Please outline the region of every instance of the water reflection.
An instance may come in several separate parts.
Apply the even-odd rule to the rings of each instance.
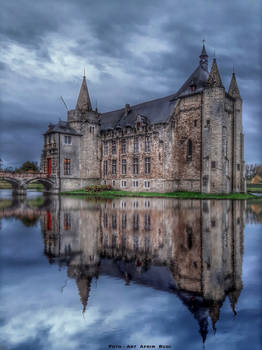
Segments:
[[[23,221],[24,225],[32,225],[40,218],[44,242],[44,252],[50,264],[56,263],[67,267],[67,276],[75,280],[84,312],[88,309],[88,301],[92,280],[101,274],[123,279],[123,283],[128,286],[132,283],[142,284],[152,288],[176,294],[181,301],[190,311],[199,324],[199,329],[204,342],[206,338],[210,322],[215,332],[221,306],[228,296],[233,314],[236,315],[236,306],[242,287],[243,231],[244,225],[245,201],[211,201],[163,199],[118,199],[99,202],[67,198],[49,197],[43,202],[28,202],[15,199],[1,205],[0,217],[14,217]]]

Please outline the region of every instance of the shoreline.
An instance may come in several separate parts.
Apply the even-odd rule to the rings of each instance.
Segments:
[[[79,196],[83,197],[83,196],[95,198],[103,198],[107,199],[123,197],[133,197],[156,198],[170,198],[193,199],[239,199],[243,200],[260,198],[257,196],[252,194],[246,193],[241,193],[219,194],[209,194],[194,192],[171,192],[167,193],[153,192],[135,192],[116,190],[111,190],[96,192],[92,191],[88,192],[84,190],[77,190],[73,191],[69,191],[61,192],[60,195],[65,196]]]

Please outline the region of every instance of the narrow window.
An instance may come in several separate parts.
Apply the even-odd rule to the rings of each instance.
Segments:
[[[217,162],[213,161],[211,163],[211,168],[214,169],[216,168],[216,163]]]
[[[188,140],[187,149],[187,157],[188,159],[192,159],[192,140],[190,139]]]
[[[121,148],[122,154],[126,154],[126,139],[122,139],[121,146]]]
[[[64,143],[70,145],[71,145],[71,136],[65,135],[64,138]]]
[[[103,175],[106,176],[107,174],[108,168],[107,164],[107,160],[103,162]]]
[[[116,166],[116,160],[112,160],[112,174],[116,174],[116,168],[117,164]]]
[[[197,127],[197,120],[194,120],[194,127]]]
[[[126,213],[122,213],[122,229],[125,229],[126,227],[126,220],[127,222],[126,217]]]
[[[104,155],[108,155],[108,143],[106,140],[104,143]]]
[[[191,249],[193,244],[193,234],[192,227],[188,225],[186,226],[187,238],[187,243],[188,249]]]
[[[126,181],[122,181],[121,183],[122,187],[126,187]]]
[[[147,213],[145,215],[145,231],[150,231],[150,215],[151,214]]]
[[[125,176],[126,172],[126,167],[127,169],[126,164],[126,159],[122,159],[122,174],[124,174]]]
[[[133,161],[133,174],[138,174],[139,173],[139,169],[138,158],[134,158]]]
[[[138,137],[135,137],[134,140],[134,153],[138,153],[139,151],[139,142]]]
[[[112,236],[112,248],[115,248],[116,247],[116,243],[117,239],[116,233],[115,232]]]
[[[71,160],[69,159],[64,159],[64,175],[70,175],[71,173]]]
[[[70,230],[71,228],[71,218],[70,213],[64,213],[64,230]]]
[[[150,157],[146,157],[145,160],[145,173],[148,174],[150,173]]]
[[[116,141],[114,140],[112,140],[112,154],[116,154]]]
[[[145,207],[149,208],[150,206],[150,201],[145,201],[145,204],[144,202]]]
[[[237,170],[240,171],[240,164],[237,164]]]
[[[138,213],[135,213],[133,216],[133,228],[136,232],[139,228],[139,217]]]
[[[107,213],[104,213],[103,218],[103,225],[106,229],[108,225],[108,218]]]
[[[117,221],[116,216],[114,213],[112,216],[112,228],[115,229],[117,228]]]
[[[150,152],[150,137],[148,136],[146,136],[145,143],[145,152]]]

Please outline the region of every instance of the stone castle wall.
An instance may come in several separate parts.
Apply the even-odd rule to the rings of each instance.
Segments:
[[[176,109],[173,117],[175,125],[172,135],[172,160],[170,168],[174,182],[174,189],[176,190],[193,191],[200,192],[201,164],[201,119],[202,97],[200,93],[196,95],[191,96],[181,99],[181,100]],[[189,142],[192,141],[192,153],[189,152]]]
[[[132,127],[128,126],[100,131],[99,114],[95,111],[87,111],[83,113],[78,110],[68,111],[68,121],[71,127],[77,131],[79,135],[72,136],[72,145],[64,144],[63,139],[64,135],[52,134],[50,142],[46,141],[42,157],[42,169],[47,172],[47,158],[52,158],[52,175],[61,178],[61,191],[77,189],[90,185],[99,183],[110,185],[116,189],[135,191],[153,191],[158,192],[189,191],[211,193],[220,193],[241,192],[245,191],[243,150],[244,144],[242,125],[242,98],[234,98],[226,93],[222,86],[207,87],[201,92],[179,98],[167,123],[152,124],[144,120]],[[66,176],[63,171],[65,158],[71,158],[71,174]],[[125,145],[123,150],[123,141]]]

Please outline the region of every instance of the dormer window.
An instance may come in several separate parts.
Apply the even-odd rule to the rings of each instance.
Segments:
[[[136,128],[139,129],[142,125],[142,119],[140,115],[137,115],[136,120]]]
[[[196,90],[196,85],[193,80],[192,82],[191,80],[190,87],[190,91],[192,92]]]

